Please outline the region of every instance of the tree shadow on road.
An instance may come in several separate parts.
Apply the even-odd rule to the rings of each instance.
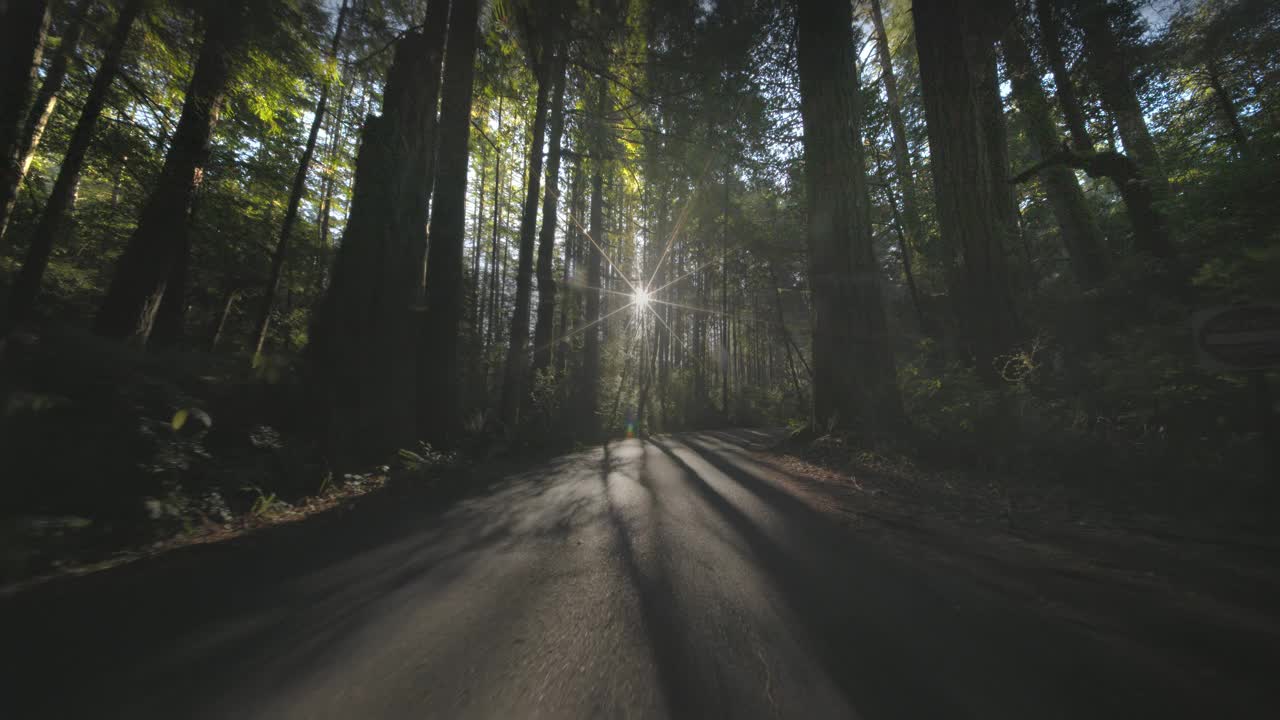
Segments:
[[[644,530],[632,526],[610,495],[611,477],[625,465],[615,457],[606,442],[599,474],[600,486],[608,507],[608,517],[618,555],[630,586],[634,589],[638,601],[644,635],[648,640],[664,707],[669,717],[708,717],[711,709],[706,707],[707,687],[700,678],[696,659],[690,654],[686,634],[682,630],[682,621],[664,552],[659,547],[646,554],[648,569],[642,566],[634,539],[643,532],[650,542],[660,542],[660,533],[651,528]],[[645,468],[641,466],[634,483],[657,504],[657,498],[648,481]],[[637,521],[652,520],[651,513]]]
[[[723,517],[748,546],[759,568],[764,572],[806,634],[800,644],[809,647],[852,708],[872,716],[930,717],[940,712],[956,718],[959,708],[949,707],[940,695],[921,691],[923,677],[894,638],[894,629],[889,624],[896,612],[874,607],[876,592],[861,586],[846,568],[859,564],[854,552],[836,552],[848,547],[848,534],[790,494],[724,461],[715,453],[661,439],[650,441],[681,469],[681,480],[709,507]],[[785,519],[782,543],[763,531],[754,520],[712,486],[679,452],[684,447],[778,511]],[[885,568],[868,569],[867,575],[883,579]]]
[[[893,555],[864,540],[838,520],[792,495],[743,451],[741,438],[691,433],[679,442],[663,440],[653,443],[683,470],[682,480],[744,538],[764,572],[800,622],[810,646],[855,708],[868,717],[1123,717],[1142,716],[1195,717],[1234,706],[1212,692],[1185,685],[1171,686],[1175,674],[1159,660],[1153,666],[1092,632],[1040,612],[1034,602],[1011,601],[967,576],[963,569],[940,569],[927,560]],[[771,520],[767,531],[723,489],[727,480],[782,516],[782,523]]]

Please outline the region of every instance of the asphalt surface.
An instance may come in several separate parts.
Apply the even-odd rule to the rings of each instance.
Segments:
[[[913,561],[866,539],[841,519],[800,500],[777,473],[752,459],[753,430],[622,441],[547,463],[443,509],[423,510],[410,500],[343,518],[319,519],[220,548],[200,549],[43,588],[0,602],[6,629],[4,717],[327,718],[1017,718],[1266,717],[1241,700],[1199,685],[1152,657],[1135,653],[1084,627],[1009,596],[960,570]]]

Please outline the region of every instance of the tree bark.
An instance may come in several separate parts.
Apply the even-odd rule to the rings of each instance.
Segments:
[[[1097,286],[1106,277],[1105,241],[1073,173],[1064,166],[1054,166],[1041,173],[1045,191],[1058,223],[1077,283],[1085,289]],[[1037,162],[1058,152],[1060,141],[1051,116],[1047,96],[1040,82],[1041,72],[1035,64],[1023,35],[1024,25],[1016,22],[1010,26],[1003,39],[1004,57],[1019,115],[1031,141],[1031,155]]]
[[[440,181],[436,188],[427,266],[427,310],[421,345],[419,420],[421,434],[432,442],[447,442],[461,431],[458,385],[458,332],[463,309],[463,252],[471,106],[478,31],[478,0],[454,0],[450,11],[439,129],[437,171]]]
[[[0,214],[0,239],[7,223],[8,209],[12,208],[21,175],[20,171],[24,120],[31,102],[33,89],[41,63],[51,17],[49,0],[19,0],[8,5],[0,6]]]
[[[429,39],[422,32],[412,32],[399,40],[384,90],[382,115],[367,118],[357,165],[350,214],[336,260],[329,290],[316,314],[310,350],[313,396],[318,399],[331,459],[339,466],[352,467],[379,461],[415,440],[417,373],[418,369],[416,308],[420,295],[422,251],[427,215],[424,192],[430,147],[425,133],[431,104],[423,76],[432,65]]]
[[[1050,66],[1059,104],[1063,113],[1073,145],[1079,150],[1092,151],[1093,145],[1087,129],[1081,103],[1078,96],[1065,58],[1059,3],[1048,0],[1034,2],[1041,34],[1042,48]]]
[[[203,168],[209,154],[211,137],[233,68],[247,36],[242,25],[248,0],[233,0],[212,10],[198,60],[184,100],[183,110],[155,189],[144,206],[138,224],[117,264],[106,296],[95,320],[94,330],[99,335],[145,343],[151,332],[156,312],[163,297],[172,265],[185,244],[191,204],[203,178]]]
[[[54,244],[63,234],[76,193],[80,174],[110,87],[118,71],[131,29],[144,4],[144,0],[130,0],[121,9],[110,40],[80,114],[51,192],[30,242],[25,259],[12,288],[8,320],[12,324],[24,321],[34,306]]]
[[[91,0],[81,0],[71,9],[70,15],[62,31],[57,54],[53,58],[27,115],[17,149],[17,172],[7,173],[2,180],[8,184],[0,189],[0,240],[4,237],[23,180],[30,167],[48,122],[54,111],[71,59],[75,55]]]
[[[326,79],[322,82],[313,118],[300,160],[293,179],[279,236],[274,252],[267,282],[264,288],[262,304],[255,325],[253,356],[256,362],[264,347],[272,313],[280,285],[289,242],[306,187],[306,182],[321,126],[326,112],[331,84]],[[329,61],[336,59],[342,36],[350,0],[343,0],[337,15],[336,27],[328,56]],[[427,94],[434,99],[432,78],[439,78],[437,63],[435,73],[431,73],[429,67],[425,83],[428,87]],[[439,46],[432,48],[428,43],[427,51],[438,64],[440,53]],[[434,107],[429,109],[429,125],[434,126]],[[437,36],[443,37],[443,28],[440,22],[441,28]],[[436,0],[433,5],[442,5],[441,0]],[[435,128],[431,127],[427,131],[429,135]]]
[[[525,378],[528,367],[528,344],[538,206],[543,166],[543,152],[548,112],[548,98],[550,90],[550,64],[540,60],[535,67],[536,87],[535,109],[528,154],[526,186],[521,218],[516,279],[516,295],[510,325],[503,386],[500,395],[500,410],[503,424],[510,430],[518,423],[526,382]]]
[[[153,348],[173,348],[180,345],[184,337],[187,302],[186,292],[191,252],[191,232],[183,233],[183,245],[178,251],[171,264],[162,299],[157,309],[152,332],[148,341],[149,346]],[[188,220],[188,226],[193,226],[199,199],[195,199]]]
[[[552,91],[550,129],[544,198],[536,272],[539,295],[534,334],[533,373],[544,372],[551,365],[553,350],[552,336],[554,321],[557,289],[553,274],[554,249],[558,218],[559,182],[564,126],[564,101],[566,81],[566,63],[563,56],[557,56],[553,69],[554,86]]]
[[[879,431],[899,424],[903,418],[872,242],[866,179],[860,137],[861,112],[852,29],[852,10],[849,3],[803,0],[798,5],[798,53],[806,185],[808,189],[810,287],[814,306],[813,345],[813,393],[817,423],[831,423],[868,431]]]
[[[1012,7],[1004,2],[994,8],[977,0],[916,0],[913,9],[931,154],[938,220],[944,246],[961,264],[949,273],[950,290],[971,355],[975,358],[979,374],[991,384],[998,381],[994,360],[1012,345],[1016,327],[1003,242],[1007,236],[1007,199],[997,190],[993,170],[1002,149],[990,147],[993,139],[984,126],[991,112],[989,80],[995,38],[1012,15]]]

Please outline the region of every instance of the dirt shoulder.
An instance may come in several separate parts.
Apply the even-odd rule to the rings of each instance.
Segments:
[[[458,462],[411,469],[380,467],[366,473],[345,475],[341,480],[292,503],[275,502],[254,513],[242,515],[227,523],[205,520],[182,532],[146,545],[120,549],[105,547],[95,554],[91,548],[66,557],[49,570],[0,585],[0,599],[16,596],[49,584],[64,586],[78,585],[77,579],[120,572],[145,574],[154,567],[171,565],[190,566],[237,556],[246,547],[294,546],[306,542],[299,538],[318,539],[323,544],[335,528],[354,529],[360,534],[379,539],[392,531],[397,523],[416,522],[423,516],[445,510],[460,499],[482,491],[528,465],[526,459],[494,459]]]

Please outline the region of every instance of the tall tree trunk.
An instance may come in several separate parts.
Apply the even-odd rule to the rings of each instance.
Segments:
[[[483,150],[476,170],[478,185],[475,191],[472,231],[474,238],[474,247],[472,259],[472,276],[473,280],[472,299],[472,325],[477,347],[482,351],[484,346],[484,329],[486,303],[482,293],[486,292],[481,277],[482,270],[480,260],[484,252],[484,222],[486,218],[487,164],[487,150]]]
[[[51,18],[50,0],[18,0],[0,7],[0,239],[7,224],[8,210],[12,208],[21,177],[21,170],[24,121],[33,96],[33,88],[42,61],[44,48]]]
[[[650,371],[649,354],[649,335],[646,331],[646,315],[641,315],[639,319],[640,325],[639,332],[640,338],[639,367],[640,383],[634,427],[635,437],[644,437],[644,429],[649,392],[649,387],[654,374]],[[654,349],[654,355],[656,358],[656,343],[653,343]]]
[[[599,432],[599,419],[597,413],[600,364],[600,290],[602,274],[600,248],[605,245],[603,195],[604,191],[605,119],[609,104],[606,81],[602,77],[598,82],[592,133],[591,183],[589,243],[586,248],[587,264],[584,323],[585,333],[582,356],[581,375],[578,381],[578,419],[582,434],[590,439]]]
[[[328,256],[323,254],[328,252],[331,243],[330,239],[332,220],[332,210],[333,194],[335,190],[335,178],[327,175],[322,184],[321,195],[318,212],[319,216],[319,230],[318,245],[323,258]]]
[[[4,236],[15,205],[21,184],[30,167],[48,122],[54,111],[71,59],[75,54],[81,35],[88,9],[93,3],[89,0],[79,0],[70,11],[70,15],[63,29],[57,53],[51,62],[26,118],[17,149],[17,172],[4,173],[3,181],[8,184],[0,189],[0,240]]]
[[[489,305],[488,313],[489,319],[485,327],[485,350],[492,348],[498,335],[498,236],[499,210],[498,194],[502,189],[502,154],[497,152],[498,157],[495,161],[493,184],[493,208],[490,212],[492,219],[489,237],[489,285],[486,300]]]
[[[439,178],[433,211],[427,268],[427,310],[421,345],[419,420],[421,434],[432,442],[441,442],[457,436],[461,429],[458,389],[458,333],[463,307],[463,252],[471,106],[478,31],[478,0],[454,0],[450,12],[440,116],[437,168]]]
[[[124,170],[128,162],[129,158],[128,154],[124,154],[115,160],[111,188],[111,196],[110,205],[113,211],[118,208],[121,196],[122,184]]]
[[[674,267],[674,260],[669,251],[671,178],[665,173],[659,154],[662,149],[659,141],[651,140],[646,148],[647,162],[646,177],[658,186],[653,190],[658,196],[654,213],[653,227],[658,246],[653,248],[657,256],[650,259],[659,264],[645,274],[653,279],[649,282],[649,290],[660,288],[667,284],[668,267]],[[665,411],[669,392],[670,348],[673,340],[671,331],[670,306],[660,304],[655,307],[651,303],[651,308],[661,321],[655,324],[655,371],[657,415],[654,419],[655,427],[662,428],[666,425]],[[668,257],[662,258],[664,252]]]
[[[729,171],[726,167],[723,185],[721,239],[721,312],[720,335],[721,409],[723,418],[727,421],[730,415],[729,396],[731,361],[730,311],[728,296],[728,269],[727,264],[730,197]]]
[[[347,468],[378,461],[415,440],[417,364],[417,306],[420,293],[422,252],[427,212],[424,200],[430,146],[426,134],[431,105],[423,77],[432,65],[429,38],[422,32],[412,32],[399,40],[384,90],[382,115],[367,118],[357,165],[350,215],[335,263],[330,288],[316,314],[310,347],[313,396],[319,403],[332,461]]]
[[[1034,3],[1041,34],[1041,45],[1050,66],[1056,90],[1058,102],[1064,115],[1072,143],[1077,150],[1090,151],[1094,148],[1088,132],[1081,103],[1075,89],[1065,57],[1059,3],[1048,0],[1042,0]]]
[[[578,317],[577,308],[579,291],[570,284],[570,280],[577,274],[579,254],[577,248],[581,246],[580,229],[584,222],[583,214],[583,177],[580,156],[575,153],[570,180],[570,203],[569,208],[571,227],[567,227],[563,257],[564,261],[562,282],[567,294],[561,299],[559,325],[560,330],[559,353],[559,367],[562,374],[567,375],[570,369],[571,347],[570,340],[576,326]]]
[[[908,289],[917,323],[921,332],[928,332],[912,261],[912,254],[905,230],[905,225],[902,219],[897,200],[881,169],[879,173],[882,185],[883,193],[887,200],[890,208],[892,221],[899,240],[899,246],[904,277]]]
[[[334,201],[338,190],[338,176],[336,167],[341,150],[345,143],[345,129],[343,119],[347,101],[347,91],[345,85],[340,92],[336,112],[331,123],[329,133],[329,146],[326,153],[324,176],[319,207],[318,250],[317,261],[319,265],[320,277],[319,289],[322,294],[327,291],[331,277],[334,253],[332,238]]]
[[[499,248],[499,227],[501,219],[501,204],[499,199],[502,188],[502,151],[495,143],[494,147],[495,157],[494,184],[492,197],[490,255],[488,270],[488,287],[487,291],[488,313],[488,324],[486,328],[486,352],[496,344],[498,321]],[[501,133],[503,126],[503,99],[500,95],[498,103],[497,132]]]
[[[187,300],[186,289],[190,265],[191,245],[191,232],[183,233],[183,244],[177,253],[171,264],[163,296],[156,312],[152,332],[148,341],[149,346],[153,348],[175,348],[182,342],[185,331]],[[188,226],[193,226],[198,198],[193,201],[192,211],[189,215]]]
[[[208,351],[212,353],[216,351],[226,328],[226,324],[236,301],[239,297],[240,291],[229,283],[224,291],[221,303],[219,305],[219,310],[212,325],[208,347]]]
[[[248,0],[232,0],[211,10],[199,58],[185,96],[183,110],[156,186],[143,208],[138,224],[117,264],[106,296],[95,320],[94,331],[100,335],[145,343],[150,334],[155,315],[163,296],[172,264],[185,245],[191,204],[203,177],[203,167],[209,155],[211,137],[235,61],[246,38],[243,23]]]
[[[253,356],[256,362],[264,347],[272,313],[280,285],[289,242],[302,198],[320,130],[327,109],[330,84],[326,78],[322,82],[313,118],[300,160],[293,179],[279,236],[272,258],[268,279],[263,292],[262,305],[255,324],[254,347]],[[428,37],[437,41],[433,48],[428,42],[426,51],[435,63],[435,73],[429,71],[425,79],[430,105],[434,106],[434,92],[439,76],[440,40],[443,36],[443,22],[437,19],[438,31]],[[350,0],[343,0],[337,16],[336,27],[328,56],[329,61],[335,60],[339,49]],[[434,130],[434,107],[428,109],[428,138]],[[434,0],[433,6],[443,5],[443,0]],[[428,16],[427,30],[434,28]]]
[[[1094,287],[1106,277],[1105,241],[1073,173],[1064,166],[1054,166],[1041,173],[1045,191],[1058,223],[1077,283],[1084,289]],[[1016,21],[1009,27],[1003,39],[1004,56],[1019,114],[1029,136],[1032,158],[1037,162],[1058,152],[1061,142],[1051,116],[1048,99],[1040,80],[1041,72],[1035,64],[1023,35],[1026,26]]]
[[[29,245],[25,259],[11,291],[9,314],[9,323],[23,322],[34,305],[55,242],[62,237],[76,193],[80,174],[110,87],[119,69],[121,60],[131,29],[146,0],[130,0],[122,8],[72,135],[51,192]]]
[[[1111,28],[1108,9],[1104,0],[1081,0],[1079,17],[1083,32],[1089,70],[1097,86],[1104,106],[1114,119],[1127,156],[1138,171],[1123,184],[1140,183],[1146,187],[1121,187],[1135,230],[1135,245],[1137,250],[1162,259],[1171,259],[1174,254],[1168,225],[1160,205],[1169,198],[1169,186],[1134,88],[1128,57]],[[1145,200],[1149,194],[1151,202]]]
[[[1247,134],[1240,120],[1234,101],[1224,85],[1220,68],[1216,60],[1210,58],[1206,64],[1206,71],[1211,89],[1229,129],[1233,141],[1239,153],[1243,154],[1248,151],[1249,142]]]
[[[923,225],[920,213],[911,155],[901,108],[901,101],[884,23],[880,0],[872,0],[872,19],[876,35],[877,51],[887,98],[887,108],[892,135],[894,168],[902,198],[902,229],[905,236],[902,242],[905,259],[910,251],[906,246],[910,245],[912,249],[918,248],[924,239]]]
[[[695,422],[705,422],[706,408],[709,403],[707,364],[706,360],[710,330],[710,323],[704,313],[694,313],[694,356],[692,360],[695,367],[693,408]],[[698,273],[697,296],[699,307],[706,307],[710,293],[710,281],[708,272],[704,269]]]
[[[522,405],[528,361],[529,320],[531,303],[538,205],[543,163],[543,152],[548,111],[548,97],[550,89],[550,63],[541,60],[535,69],[537,87],[534,116],[528,154],[525,194],[521,218],[516,279],[516,295],[510,325],[509,340],[503,385],[500,396],[501,420],[508,430],[513,429],[519,420],[519,411]]]
[[[336,166],[344,141],[344,118],[347,101],[347,90],[345,81],[340,92],[336,109],[330,128],[324,180],[319,211],[319,246],[326,277],[330,261],[332,217],[333,200],[337,189],[337,175]]]
[[[948,274],[952,301],[958,310],[962,331],[981,376],[991,383],[998,381],[993,361],[1012,344],[1016,328],[1003,243],[1007,235],[1007,198],[997,191],[993,170],[1000,149],[990,147],[993,138],[984,125],[991,112],[989,78],[995,38],[1012,15],[1012,6],[1002,3],[996,10],[977,0],[916,0],[913,9],[930,146],[938,220],[945,249],[961,263]]]
[[[1088,56],[1088,69],[1097,87],[1104,106],[1115,119],[1126,154],[1138,164],[1157,198],[1162,199],[1168,196],[1168,184],[1154,142],[1151,137],[1133,82],[1133,72],[1126,49],[1122,47],[1110,24],[1109,10],[1104,0],[1081,0],[1079,18],[1083,32],[1085,52]]]
[[[808,189],[810,286],[815,310],[813,332],[814,392],[816,420],[869,430],[880,430],[900,423],[902,412],[872,243],[867,188],[860,137],[861,111],[856,72],[856,53],[852,35],[852,9],[848,3],[819,0],[801,0],[798,10],[798,53],[806,185]]]
[[[566,81],[566,63],[563,56],[559,56],[554,60],[550,132],[546,173],[546,183],[540,232],[536,273],[539,294],[534,334],[533,373],[544,372],[551,364],[553,349],[552,337],[557,289],[553,274],[553,265],[559,194],[559,180],[564,130],[564,101]]]
[[[797,411],[807,418],[810,423],[814,425],[813,407],[809,402],[803,389],[793,355],[798,356],[801,363],[805,363],[805,376],[807,381],[812,381],[812,374],[799,348],[796,344],[787,325],[782,299],[782,289],[774,262],[767,262],[768,275],[779,334],[782,336],[791,378],[796,395]],[[778,209],[776,204],[771,202],[773,219],[772,225],[776,234]],[[886,184],[885,192],[892,202],[893,194]],[[894,205],[896,217],[896,203]],[[914,282],[910,285],[914,289]]]
[[[996,200],[1001,227],[1004,233],[1000,243],[1007,251],[1019,244],[1021,239],[1019,213],[1014,193],[1016,188],[1008,181],[1011,177],[1007,125],[998,72],[997,53],[993,51],[987,55],[981,79],[981,91],[984,101],[981,106],[982,116],[981,124],[986,136],[987,156],[991,166],[990,175],[992,197]]]

